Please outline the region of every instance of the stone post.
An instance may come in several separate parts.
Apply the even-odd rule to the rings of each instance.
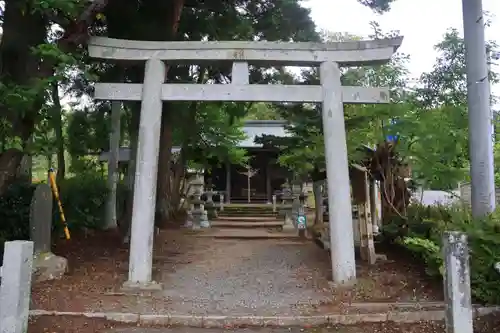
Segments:
[[[446,311],[445,322],[446,320],[446,333],[473,333],[473,311],[471,303],[470,275],[469,260],[469,252],[466,234],[459,232],[445,232],[443,236],[443,251],[445,272],[444,275],[444,284]]]
[[[346,137],[342,96],[342,89],[340,80],[341,74],[337,63],[332,62],[325,62],[320,65],[320,80],[322,88],[322,113],[325,147],[326,171],[327,175],[330,234],[332,269],[333,282],[339,284],[347,284],[354,283],[356,278],[355,253],[352,224],[345,221],[352,221],[350,185]]]
[[[54,255],[51,251],[52,210],[53,204],[53,199],[52,192],[49,185],[45,184],[40,184],[36,186],[31,202],[30,211],[30,238],[34,243],[34,277],[36,281],[43,281],[61,278],[67,272],[68,264],[66,258],[61,257]]]
[[[224,195],[223,193],[220,193],[220,211],[223,212],[224,210],[224,205],[225,201],[223,200],[225,200]]]
[[[11,242],[6,242],[4,246],[3,265],[3,273],[0,289],[0,333],[23,333],[27,332],[30,300],[34,244],[30,241],[13,241]]]
[[[48,184],[40,184],[36,186],[31,202],[30,209],[30,238],[34,243],[34,252],[35,256],[41,253],[46,253],[51,251],[51,241],[52,219],[53,200],[51,188]]]
[[[272,197],[273,213],[276,213],[277,209],[277,198],[276,194],[273,194]]]
[[[227,160],[225,164],[226,170],[226,203],[229,204],[231,203],[231,163],[228,161]]]
[[[120,122],[121,114],[121,103],[113,100],[111,108],[111,125],[110,146],[108,158],[108,173],[107,180],[109,192],[107,200],[107,207],[105,229],[117,228],[117,187],[119,175],[118,167],[119,161],[120,140],[121,128]]]
[[[146,63],[142,97],[137,156],[132,218],[128,281],[124,284],[125,289],[132,288],[159,289],[160,285],[152,281],[152,268],[154,225],[155,216],[158,166],[162,110],[161,92],[165,74],[165,64],[159,59],[149,59]]]

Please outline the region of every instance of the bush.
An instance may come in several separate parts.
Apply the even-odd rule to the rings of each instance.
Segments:
[[[103,226],[106,209],[106,200],[108,193],[106,179],[99,175],[87,174],[85,176],[69,178],[63,181],[59,186],[61,199],[65,216],[70,230],[74,231],[83,228],[99,229]],[[19,239],[29,239],[29,229],[30,207],[32,197],[36,184],[17,183],[10,186],[4,195],[0,197],[0,245],[2,249],[4,241]],[[53,221],[54,238],[58,233],[62,233],[62,226],[58,209],[57,203],[54,199],[53,212]],[[126,192],[124,185],[120,184],[118,188],[118,204],[122,203]],[[121,207],[118,207],[118,211],[121,212]]]
[[[67,223],[70,230],[77,230],[82,228],[97,229],[102,229],[105,222],[107,197],[109,192],[105,178],[98,174],[85,174],[85,175],[73,177],[65,180],[60,185],[60,195],[63,208]],[[118,188],[117,201],[119,204],[124,201],[125,189],[124,185],[119,184]],[[59,231],[62,226],[58,213],[55,226]],[[117,206],[118,213],[121,211],[121,207]]]
[[[443,272],[442,245],[442,235],[444,231],[461,231],[467,233],[470,251],[471,279],[472,294],[476,301],[492,304],[500,304],[500,273],[495,270],[494,265],[500,261],[500,209],[490,216],[479,220],[474,220],[470,214],[470,210],[462,206],[429,206],[413,205],[409,207],[407,219],[399,217],[393,218],[388,225],[384,226],[382,230],[383,236],[386,240],[404,247],[424,263],[428,276],[442,276]]]
[[[20,183],[9,186],[4,195],[0,197],[0,244],[6,241],[13,240],[24,240],[29,239],[29,231],[30,205],[35,186],[28,183]]]

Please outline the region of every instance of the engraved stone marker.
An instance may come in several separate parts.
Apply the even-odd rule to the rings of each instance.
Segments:
[[[50,252],[51,246],[52,211],[53,201],[52,193],[49,185],[45,184],[41,184],[36,187],[31,201],[30,214],[30,237],[34,244],[34,254],[37,255],[41,253],[45,253]]]

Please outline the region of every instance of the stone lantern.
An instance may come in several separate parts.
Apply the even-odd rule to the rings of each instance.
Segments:
[[[293,206],[294,198],[292,190],[287,180],[282,186],[282,190],[280,198],[282,202],[281,210],[280,211],[280,215],[284,217],[284,224],[283,229],[289,229],[294,228],[293,215]]]
[[[189,224],[189,218],[191,218],[192,223],[191,227],[194,229],[206,228],[210,227],[210,222],[209,224],[207,213],[204,206],[204,202],[201,198],[203,193],[203,189],[204,185],[203,180],[197,177],[190,185],[191,185],[193,192],[190,198],[190,212],[188,212],[188,220],[187,224]]]
[[[210,219],[217,218],[217,212],[216,208],[215,203],[213,200],[214,195],[218,194],[213,190],[213,186],[209,186],[208,190],[204,193],[206,197],[205,206],[207,213],[208,218]]]

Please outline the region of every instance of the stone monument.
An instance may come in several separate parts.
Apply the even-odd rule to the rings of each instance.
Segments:
[[[49,185],[44,184],[37,185],[32,198],[30,210],[30,237],[34,244],[34,260],[33,265],[35,281],[42,281],[55,279],[59,279],[67,272],[68,266],[67,260],[62,257],[54,255],[51,251],[52,210],[53,204],[53,199],[51,190]]]

